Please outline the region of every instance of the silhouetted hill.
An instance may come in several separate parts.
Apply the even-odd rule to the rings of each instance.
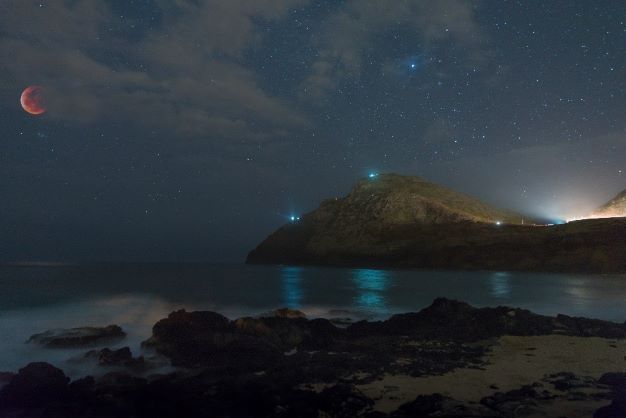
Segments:
[[[417,178],[390,174],[371,179],[362,179],[346,197],[324,201],[317,209],[297,221],[279,228],[248,255],[247,263],[282,264],[311,264],[419,268],[598,272],[626,272],[626,219],[608,219],[588,220],[553,226],[533,225],[533,221],[513,212],[496,209],[474,198]]]

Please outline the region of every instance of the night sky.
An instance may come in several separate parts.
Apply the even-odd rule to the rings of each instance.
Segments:
[[[249,250],[290,216],[312,211],[323,198],[345,195],[356,180],[373,171],[417,175],[474,195],[497,205],[552,219],[580,216],[626,188],[626,2],[613,0],[508,1],[504,0],[318,0],[0,0],[0,261],[242,261]],[[19,104],[22,91],[31,84],[45,87],[47,112],[39,117],[27,114]]]

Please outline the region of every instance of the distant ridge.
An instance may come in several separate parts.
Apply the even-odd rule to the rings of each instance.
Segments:
[[[592,218],[605,218],[622,217],[626,217],[626,189],[612,199],[606,203],[595,210],[590,216]]]
[[[626,272],[626,219],[591,219],[560,225],[546,225],[516,213],[495,208],[475,198],[415,177],[387,174],[360,180],[346,197],[326,200],[315,210],[283,226],[269,236],[247,255],[247,263],[266,264],[310,264],[361,267],[425,268],[433,269],[553,271],[560,272]]]
[[[421,178],[394,174],[382,174],[374,177],[359,180],[346,197],[324,200],[317,209],[301,218],[296,224],[308,232],[307,249],[317,254],[325,254],[340,251],[361,249],[365,251],[380,241],[381,235],[411,227],[472,222],[494,224],[521,224],[525,221],[523,215],[495,208],[475,198],[427,181]],[[296,231],[293,223],[287,226],[288,231]]]

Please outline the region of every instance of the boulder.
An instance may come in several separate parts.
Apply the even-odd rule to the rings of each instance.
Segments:
[[[626,417],[626,394],[621,395],[623,396],[617,398],[612,401],[610,405],[601,408],[596,411],[593,416],[595,418],[621,418]]]
[[[108,348],[105,348],[101,350],[93,350],[86,353],[84,357],[87,358],[95,358],[100,366],[121,366],[135,368],[141,368],[146,364],[143,356],[134,359],[129,347],[123,347],[116,350],[112,350]]]
[[[281,357],[282,353],[272,340],[270,331],[258,328],[252,332],[253,324],[246,325],[243,331],[225,317],[213,312],[188,312],[181,310],[172,313],[165,319],[158,321],[153,328],[153,336],[145,342],[144,346],[153,347],[160,353],[169,358],[174,366],[189,367],[225,367],[230,366],[258,368]],[[268,335],[262,336],[264,332]]]
[[[389,335],[403,335],[412,336],[424,339],[435,339],[469,341],[473,341],[507,335],[543,335],[552,333],[554,327],[552,318],[535,314],[527,310],[504,307],[490,308],[476,308],[466,303],[437,297],[430,306],[416,313],[397,314],[382,322],[374,322],[360,321],[348,327],[348,331],[352,334],[359,335],[384,334]]]
[[[27,343],[35,343],[47,348],[67,348],[91,346],[119,340],[123,339],[126,335],[118,325],[110,325],[105,327],[85,327],[66,329],[56,329],[33,335],[27,340]]]
[[[295,348],[313,349],[329,345],[341,331],[325,319],[308,320],[290,310],[279,310],[279,315],[257,318],[246,317],[231,321],[221,315],[211,312],[187,312],[183,310],[174,312],[154,326],[152,338],[144,342],[144,346],[153,347],[160,353],[169,358],[174,366],[193,367],[199,366],[210,367],[247,367],[259,369],[280,363],[284,357],[283,353],[288,352]]]
[[[353,335],[370,335],[375,334],[412,336],[427,339],[435,339],[465,341],[475,341],[507,335],[523,336],[546,335],[557,333],[566,335],[587,337],[592,336],[607,338],[626,338],[626,325],[602,320],[570,317],[565,315],[559,315],[555,318],[536,314],[524,309],[506,307],[502,306],[493,308],[476,308],[466,303],[437,297],[430,306],[416,313],[397,314],[385,321],[379,322],[359,321],[346,328]]]
[[[14,378],[16,374],[15,373],[7,372],[0,372],[0,389],[8,384]]]
[[[338,384],[325,389],[317,395],[316,404],[317,408],[328,416],[335,417],[353,417],[360,416],[364,410],[372,407],[374,402],[359,391],[354,386],[346,384]],[[324,416],[324,414],[319,415]]]
[[[563,391],[570,391],[597,387],[597,381],[591,377],[583,376],[578,376],[570,372],[559,372],[561,373],[552,374],[541,380],[543,381],[552,384],[556,390]]]
[[[538,391],[535,385],[525,385],[518,389],[512,390],[504,393],[497,392],[490,396],[481,399],[480,403],[485,406],[506,416],[520,416],[524,414],[530,415],[536,412],[538,401],[544,401],[556,398],[556,396],[545,390]]]
[[[556,318],[555,323],[557,327],[566,330],[567,335],[584,336],[582,337],[595,336],[605,338],[618,338],[616,339],[626,338],[626,325],[601,320],[575,317],[559,314]]]
[[[31,363],[25,367],[19,370],[18,374],[0,391],[0,412],[3,406],[10,407],[39,407],[50,404],[52,402],[61,401],[67,398],[69,392],[68,387],[70,379],[59,369],[47,363],[37,362],[39,363]]]
[[[480,417],[484,418],[489,417],[499,417],[498,413],[487,408],[481,405],[468,405],[437,393],[429,395],[420,395],[413,401],[403,404],[396,411],[391,414],[392,418],[425,417]]]
[[[612,372],[610,373],[606,373],[602,375],[598,381],[598,383],[610,386],[617,389],[622,387],[626,392],[626,373],[621,372]]]

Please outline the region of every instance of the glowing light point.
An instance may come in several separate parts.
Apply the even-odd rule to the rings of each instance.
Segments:
[[[502,222],[500,221],[496,221],[496,225],[499,226],[503,225],[502,224]]]
[[[379,174],[375,173],[371,172],[373,173],[369,173],[368,177],[371,179],[378,177],[378,175]]]
[[[416,68],[416,64],[411,64],[411,68],[414,69]]]
[[[296,222],[301,220],[300,216],[292,215],[289,218],[289,220],[292,222]]]

